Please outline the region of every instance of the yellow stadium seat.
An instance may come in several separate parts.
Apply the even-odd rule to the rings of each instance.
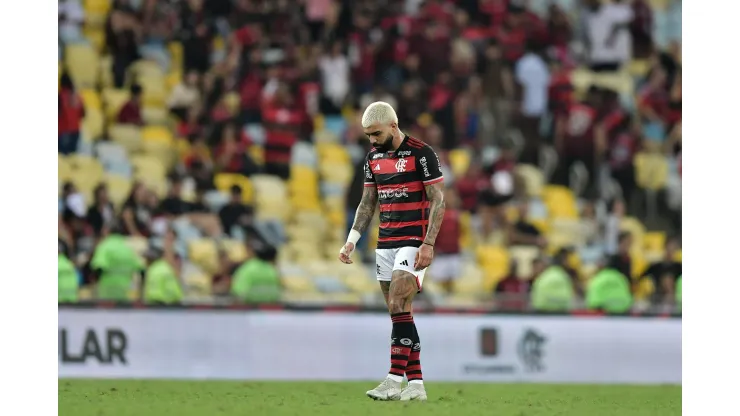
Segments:
[[[165,74],[161,66],[157,62],[150,60],[144,59],[140,59],[132,64],[129,68],[129,70],[133,78],[140,82],[144,78],[159,78],[163,80],[165,76]]]
[[[633,77],[642,78],[646,76],[650,68],[650,63],[646,60],[632,60],[628,66],[628,71]]]
[[[83,31],[84,36],[94,47],[97,52],[103,52],[105,47],[106,39],[105,31],[98,27],[96,27],[94,23],[90,23],[86,22]]]
[[[62,183],[68,181],[72,176],[73,172],[73,168],[71,164],[67,158],[59,154],[58,159],[58,181]]]
[[[172,63],[172,67],[178,68],[182,67],[183,59],[183,48],[181,43],[177,42],[170,42],[168,45],[168,49]]]
[[[264,150],[262,146],[258,145],[253,145],[249,147],[248,152],[249,154],[252,158],[257,164],[262,165],[264,164]]]
[[[642,254],[638,252],[632,252],[631,270],[632,278],[634,279],[638,278],[648,269],[649,265]]]
[[[80,153],[68,156],[68,160],[72,168],[77,172],[92,176],[98,177],[102,177],[104,170],[102,164],[96,159],[90,156],[84,155]]]
[[[164,108],[167,99],[166,80],[164,76],[143,76],[138,78],[137,82],[141,85],[143,93],[142,95],[143,105],[147,107]]]
[[[158,178],[165,179],[166,175],[166,169],[159,160],[154,157],[147,155],[138,155],[131,158],[131,164],[134,170],[134,173],[137,178]]]
[[[647,232],[643,237],[643,246],[645,251],[649,253],[659,252],[663,252],[665,246],[666,240],[666,234],[663,232]]]
[[[249,204],[253,203],[254,193],[254,188],[252,183],[249,178],[243,175],[230,173],[220,173],[215,175],[214,182],[215,185],[218,190],[224,193],[230,193],[230,188],[235,185],[241,186],[242,191],[242,199],[244,203]]]
[[[637,300],[645,300],[649,298],[655,291],[655,286],[651,278],[644,278],[638,280],[634,285],[634,295]]]
[[[169,145],[174,145],[174,139],[171,131],[165,127],[159,126],[145,126],[142,130],[142,137],[143,141],[148,142],[156,142],[165,143]]]
[[[448,154],[450,165],[452,172],[455,177],[460,177],[464,175],[467,171],[470,165],[470,153],[465,149],[452,149]]]
[[[292,292],[315,292],[316,290],[314,283],[311,278],[304,276],[288,276],[281,279],[282,284],[285,290]]]
[[[468,262],[463,269],[460,276],[454,280],[453,291],[457,294],[468,294],[472,295],[481,293],[484,286],[484,272],[478,265],[469,263]]]
[[[73,80],[78,88],[93,87],[97,86],[98,80],[98,71],[99,59],[97,51],[91,45],[79,43],[75,44],[68,44],[65,49],[65,63]]]
[[[476,255],[478,262],[482,267],[484,271],[484,290],[490,293],[498,282],[502,279],[509,273],[510,263],[510,259],[508,251],[504,248],[499,246],[480,246],[477,250]]]
[[[214,241],[210,239],[199,239],[197,240],[190,240],[188,247],[190,260],[195,264],[201,267],[205,271],[209,273],[215,273],[219,267],[217,246]]]
[[[79,91],[84,104],[86,112],[95,110],[96,111],[102,111],[102,102],[100,97],[98,93],[95,89],[90,88],[86,88]]]
[[[636,155],[634,160],[635,168],[635,178],[637,183],[641,188],[649,190],[660,190],[664,188],[667,182],[669,169],[666,159],[662,154],[656,153],[649,153],[641,152]]]
[[[539,249],[531,246],[512,246],[509,250],[511,259],[516,262],[517,266],[516,273],[520,276],[530,276],[532,273],[532,264],[539,255]]]
[[[551,218],[560,218],[575,219],[579,216],[575,197],[569,188],[563,186],[553,185],[548,185],[543,188],[542,195],[544,202],[548,209],[548,213]]]
[[[125,239],[126,245],[133,249],[137,254],[142,255],[148,248],[149,244],[147,238],[143,237],[138,237],[130,236]]]
[[[229,259],[233,262],[239,264],[245,261],[248,256],[248,252],[246,246],[242,241],[234,239],[221,240],[221,245],[223,249],[226,253]]]
[[[108,120],[116,120],[119,112],[124,105],[129,99],[130,95],[129,91],[122,89],[108,88],[103,90],[102,95],[102,99],[105,106],[105,113]]]
[[[633,249],[642,249],[643,245],[643,239],[646,232],[644,225],[637,219],[633,217],[626,217],[621,220],[620,226],[620,230],[630,233],[633,239]]]
[[[112,69],[112,65],[113,61],[111,56],[107,55],[107,56],[100,57],[99,65],[97,69],[99,76],[100,84],[101,88],[114,88],[114,81]]]
[[[316,148],[321,162],[336,162],[349,163],[351,157],[344,146],[335,142],[321,142],[316,144]]]
[[[86,110],[86,113],[81,125],[82,135],[85,140],[96,140],[102,137],[104,133],[104,127],[105,123],[103,114],[101,111],[90,109],[92,110]]]
[[[546,181],[540,169],[535,166],[527,164],[517,165],[514,175],[518,176],[523,183],[526,195],[530,197],[539,197]]]
[[[164,126],[169,123],[169,114],[167,110],[163,108],[157,107],[144,107],[142,111],[142,117],[145,124],[150,125],[157,125]]]
[[[115,124],[109,127],[108,132],[109,137],[112,141],[121,145],[131,154],[136,152],[142,147],[141,129],[138,127],[133,125]]]
[[[107,186],[109,196],[114,205],[118,207],[124,203],[130,194],[132,183],[130,179],[117,175],[109,175],[111,174],[105,176],[105,182]]]
[[[168,172],[174,165],[177,159],[177,152],[172,143],[153,141],[142,141],[141,146],[142,153],[153,157],[159,160],[164,166]]]
[[[184,278],[185,287],[184,294],[189,297],[196,296],[210,296],[212,293],[212,280],[210,276],[202,271],[198,271],[198,272],[190,274]]]

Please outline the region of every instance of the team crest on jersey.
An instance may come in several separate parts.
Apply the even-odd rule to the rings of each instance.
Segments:
[[[397,171],[398,172],[405,172],[406,170],[407,160],[405,159],[400,159],[395,163],[395,167]]]

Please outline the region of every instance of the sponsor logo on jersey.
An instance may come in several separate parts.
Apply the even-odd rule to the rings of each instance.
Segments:
[[[430,175],[427,162],[426,157],[422,157],[420,160],[420,163],[423,169],[423,173],[425,177],[429,177]]]
[[[404,198],[408,197],[408,190],[407,186],[402,188],[390,189],[379,189],[378,192],[379,199],[399,198],[403,197]]]
[[[411,151],[399,151],[398,154],[399,158],[400,157],[410,156],[411,155]]]

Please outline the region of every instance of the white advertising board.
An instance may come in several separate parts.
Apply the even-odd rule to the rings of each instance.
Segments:
[[[389,367],[390,317],[382,314],[351,313],[173,310],[59,309],[59,377],[113,378],[308,380],[374,380],[383,378]],[[475,315],[420,315],[415,317],[422,344],[421,360],[425,379],[433,381],[530,382],[566,383],[628,383],[632,384],[681,383],[681,320],[660,318]]]

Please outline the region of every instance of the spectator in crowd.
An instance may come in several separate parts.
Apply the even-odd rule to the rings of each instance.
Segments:
[[[509,111],[509,102],[513,99],[515,92],[514,80],[512,72],[509,67],[503,59],[501,48],[496,39],[491,39],[485,47],[483,59],[479,59],[480,65],[479,71],[482,73],[482,88],[487,106],[493,119],[493,134],[487,137],[487,143],[491,143],[501,144],[508,130]]]
[[[85,20],[85,12],[78,0],[60,0],[58,6],[59,38],[65,44],[80,40],[82,36],[82,27]]]
[[[541,143],[540,126],[543,118],[548,108],[548,88],[550,84],[550,70],[544,59],[542,45],[530,41],[527,45],[526,53],[516,62],[514,72],[515,79],[521,91],[518,126],[524,137],[524,146],[519,162],[538,165]]]
[[[557,264],[554,264],[542,271],[534,280],[531,287],[531,300],[532,306],[536,311],[551,312],[561,312],[569,310],[572,306],[576,296],[576,292],[570,275],[564,268]]]
[[[242,228],[250,224],[253,220],[254,210],[252,206],[248,205],[243,202],[243,191],[241,187],[237,185],[233,185],[230,189],[230,199],[228,203],[221,208],[218,215],[220,220],[222,229],[228,234],[235,236],[235,227]]]
[[[180,119],[184,121],[188,119],[188,109],[195,107],[201,99],[199,87],[199,83],[200,77],[197,71],[189,71],[183,82],[176,85],[169,96],[167,103],[170,111]],[[198,117],[193,118],[197,120]]]
[[[582,163],[588,174],[590,184],[587,188],[591,190],[596,183],[597,165],[598,157],[596,137],[596,129],[599,118],[599,112],[601,105],[602,91],[598,87],[590,86],[585,101],[573,103],[561,116],[556,122],[555,139],[555,146],[560,158],[554,181],[559,184],[570,186],[570,172],[576,163]]]
[[[222,172],[239,173],[248,176],[258,172],[259,168],[247,152],[248,146],[250,145],[248,137],[243,134],[238,135],[237,129],[234,124],[228,123],[222,129],[220,143],[215,152],[215,161],[216,169]]]
[[[130,87],[130,98],[122,107],[119,112],[117,118],[118,123],[125,124],[130,124],[140,126],[144,124],[142,116],[142,89],[140,85],[135,84]]]
[[[114,84],[116,88],[121,88],[125,85],[126,77],[126,73],[129,66],[140,58],[138,47],[141,34],[141,27],[139,23],[134,9],[128,0],[115,0],[112,5],[112,9],[106,23],[106,45],[113,58],[112,69]]]
[[[58,253],[58,303],[73,303],[78,301],[79,275],[76,266],[68,257],[66,245],[60,242]]]
[[[60,90],[58,94],[58,126],[59,132],[58,153],[65,155],[76,153],[79,145],[81,125],[82,121],[85,116],[85,110],[82,99],[77,92],[73,81],[69,73],[64,72],[60,79]]]
[[[166,197],[161,202],[158,208],[159,212],[171,217],[177,217],[185,214],[191,211],[191,204],[185,201],[182,197],[183,178],[173,175],[170,179],[170,188]]]
[[[632,9],[627,2],[620,0],[605,2],[598,0],[586,0],[585,19],[586,39],[588,47],[590,68],[594,71],[617,71],[631,56],[632,41],[629,27],[633,17]]]
[[[628,277],[632,276],[632,258],[630,252],[633,242],[633,236],[628,232],[620,232],[618,239],[618,248],[616,253],[610,256],[607,262],[607,267],[617,271]]]
[[[610,268],[604,268],[597,273],[588,283],[586,291],[586,304],[589,309],[609,313],[625,313],[629,311],[633,301],[628,277],[617,270]]]
[[[440,230],[440,234],[446,237],[438,241],[435,247],[435,260],[431,266],[429,272],[445,291],[448,294],[453,292],[454,281],[460,277],[462,272],[462,256],[460,244],[461,232],[460,213],[460,202],[453,188],[448,188],[445,192],[445,201],[446,205],[443,222]]]
[[[135,277],[139,277],[144,270],[144,265],[137,254],[127,243],[123,235],[119,234],[115,227],[96,248],[91,261],[91,267],[98,281],[97,288],[97,297],[100,299],[116,301],[132,301],[130,294],[134,288]]]
[[[162,249],[156,247],[150,246],[145,253],[147,264],[144,281],[143,296],[144,302],[148,304],[170,305],[180,303],[183,297],[183,293],[178,276],[178,270],[180,266],[180,260],[174,252],[174,247],[175,237],[173,232],[169,231],[165,235]]]
[[[140,183],[134,183],[131,191],[123,206],[121,214],[122,226],[122,230],[125,235],[140,237],[149,237],[152,233],[152,229],[153,211],[149,205],[148,191],[144,184]]]
[[[672,238],[666,242],[663,258],[659,261],[651,264],[643,274],[642,278],[647,278],[652,280],[655,289],[654,296],[654,300],[660,303],[672,303],[675,297],[676,285],[676,281],[682,274],[682,267],[681,263],[676,261],[676,254],[679,249],[679,245],[677,240]]]
[[[264,246],[255,250],[255,256],[243,263],[234,273],[231,289],[231,293],[238,302],[251,303],[275,303],[279,301],[282,291],[279,275],[275,263],[277,253],[276,248],[269,246]]]
[[[617,253],[619,249],[620,228],[621,222],[625,216],[626,207],[624,202],[620,199],[616,199],[611,202],[608,216],[607,217],[605,225],[605,251],[607,255],[613,255]]]
[[[342,43],[337,41],[333,43],[327,53],[322,56],[319,61],[319,65],[322,76],[322,103],[321,108],[323,114],[340,114],[343,105],[350,91],[350,66],[348,60],[342,51],[343,47]]]
[[[109,198],[108,190],[105,184],[99,184],[94,191],[94,198],[93,203],[88,209],[86,218],[88,223],[92,228],[96,236],[100,236],[106,233],[113,225],[116,220],[114,207]]]
[[[539,230],[532,223],[528,222],[528,217],[529,205],[527,201],[519,201],[517,207],[518,213],[518,217],[515,223],[510,226],[508,241],[510,245],[527,245],[542,248],[546,247],[547,241]]]

